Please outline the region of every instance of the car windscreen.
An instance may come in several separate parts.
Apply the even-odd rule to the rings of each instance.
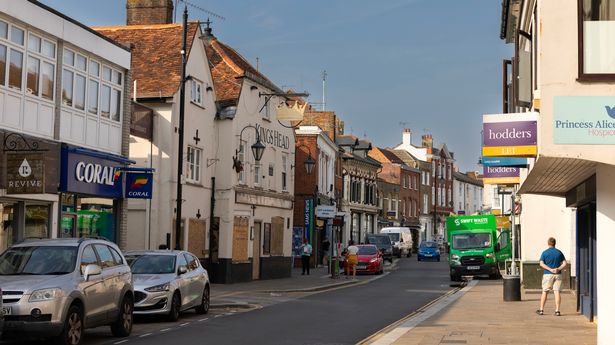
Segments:
[[[0,255],[0,275],[59,275],[71,273],[75,270],[78,251],[78,247],[74,246],[21,246],[10,248]]]
[[[469,233],[465,234],[455,234],[452,236],[453,238],[452,248],[457,249],[487,248],[491,246],[491,235],[488,233]]]
[[[437,244],[434,242],[423,242],[420,244],[420,248],[437,248]]]
[[[398,233],[390,233],[386,234],[388,235],[391,240],[391,241],[395,241],[395,242],[399,241],[400,237],[400,234]]]
[[[376,255],[378,250],[377,249],[375,246],[360,246],[359,249],[358,255]]]
[[[391,240],[388,236],[384,235],[386,236],[368,236],[368,242],[371,244],[384,244],[389,245],[391,244]]]
[[[175,255],[126,255],[126,258],[131,268],[132,274],[169,274],[175,272],[175,265],[176,259]]]

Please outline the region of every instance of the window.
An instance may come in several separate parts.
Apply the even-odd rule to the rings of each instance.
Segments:
[[[55,65],[47,62],[42,62],[41,71],[41,97],[50,100],[54,100],[54,92],[55,70]]]
[[[426,214],[428,213],[428,196],[427,194],[423,194],[423,213]]]
[[[75,77],[74,103],[75,108],[81,110],[85,110],[86,92],[86,77],[82,75],[78,74]]]
[[[201,181],[200,172],[201,174],[201,165],[202,149],[189,146],[187,154],[187,161],[188,167],[186,172],[187,174],[187,179],[192,182],[196,182],[197,183]]]
[[[1,85],[5,85],[6,81],[6,73],[7,53],[7,47],[3,45],[0,45],[0,83]]]
[[[256,186],[260,186],[261,184],[261,177],[260,164],[259,166],[258,164],[254,166],[254,185]]]
[[[288,156],[284,155],[282,157],[282,189],[283,191],[287,191],[288,190],[287,179],[287,157]]]
[[[197,269],[198,269],[199,265],[199,262],[197,258],[189,254],[183,253],[185,254],[183,254],[187,263],[187,269],[190,271]]]
[[[23,53],[15,50],[11,48],[10,55],[9,78],[9,87],[14,89],[21,90],[22,88],[22,81],[23,59]]]
[[[594,75],[615,74],[615,50],[612,49],[612,43],[615,38],[615,27],[612,22],[615,21],[615,1],[611,0],[579,0],[581,9],[580,19],[583,22],[579,26],[580,31],[579,36],[580,40],[579,49],[579,55],[581,59],[579,67],[580,69],[579,74],[580,78],[590,75]]]
[[[185,255],[178,255],[177,264],[178,264],[178,268],[183,266],[184,268],[185,266],[187,270],[188,268],[188,262],[184,256]]]
[[[406,178],[407,177],[403,176],[402,177],[403,188],[407,188],[406,182]]]
[[[11,26],[11,36],[10,38],[12,42],[21,46],[25,45],[24,44],[25,36],[25,31],[15,26]]]
[[[275,176],[274,175],[274,166],[271,162],[269,165],[268,175],[271,177]]]
[[[202,83],[194,79],[191,79],[190,88],[190,98],[191,102],[196,104],[198,105],[202,105]]]
[[[93,80],[89,80],[88,93],[88,112],[93,114],[97,114],[98,112],[98,102],[99,88],[99,84],[98,82]]]
[[[238,183],[241,184],[245,184],[245,171],[244,173],[245,167],[245,142],[241,142],[239,145],[239,148],[237,152],[237,159],[244,167],[244,169],[239,172],[238,177]]]
[[[258,105],[259,112],[261,116],[268,119],[269,117],[269,105],[271,104],[272,100],[269,100],[269,102],[267,102],[268,98],[264,96],[262,97],[258,97],[260,98],[259,107]]]
[[[87,245],[89,246],[85,247],[82,253],[82,256],[80,264],[82,275],[86,266],[92,264],[98,264],[98,260],[93,248],[92,245]]]
[[[114,260],[117,265],[121,265],[124,263],[122,258],[121,256],[114,248],[110,247],[109,248],[113,256]]]
[[[263,242],[263,254],[268,255],[270,255],[271,251],[271,224],[269,223],[264,223]]]
[[[63,70],[62,81],[62,104],[68,106],[72,106],[73,102],[73,72],[67,70]]]
[[[39,93],[39,86],[40,64],[40,60],[36,58],[30,56],[28,59],[27,71],[26,84],[26,91],[31,94],[38,95]]]
[[[0,21],[0,38],[4,38],[4,39],[8,38],[8,23],[4,22],[5,21]]]
[[[101,267],[104,268],[102,269],[111,267],[116,266],[116,263],[114,258],[111,252],[107,246],[105,245],[99,244],[95,244],[94,246],[99,257],[101,262]]]
[[[101,99],[100,103],[101,111],[101,117],[109,118],[110,117],[111,99],[111,89],[108,85],[103,85],[101,89]]]

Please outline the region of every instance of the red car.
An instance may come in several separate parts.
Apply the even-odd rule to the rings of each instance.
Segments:
[[[365,245],[355,245],[359,248],[358,257],[358,263],[356,267],[357,273],[364,272],[378,274],[382,274],[383,272],[384,263],[382,254],[375,245],[367,244]],[[347,263],[347,258],[344,258],[343,266],[345,270]],[[351,274],[353,272],[348,272]]]

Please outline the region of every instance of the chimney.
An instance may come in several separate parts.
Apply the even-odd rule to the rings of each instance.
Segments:
[[[422,147],[427,149],[428,154],[430,154],[432,153],[433,143],[433,139],[431,134],[426,134],[422,135]]]
[[[403,132],[402,141],[402,145],[405,146],[409,146],[412,144],[411,141],[411,129],[407,128],[404,128]]]
[[[168,24],[173,23],[173,0],[127,0],[126,9],[127,7],[127,14],[126,25],[140,25],[163,24]]]

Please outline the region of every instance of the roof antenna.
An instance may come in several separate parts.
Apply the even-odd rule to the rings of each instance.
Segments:
[[[256,57],[256,71],[259,71],[260,63],[260,58],[258,57]]]
[[[322,77],[322,111],[324,112],[326,108],[325,88],[327,74],[326,70],[323,70],[321,75]]]

